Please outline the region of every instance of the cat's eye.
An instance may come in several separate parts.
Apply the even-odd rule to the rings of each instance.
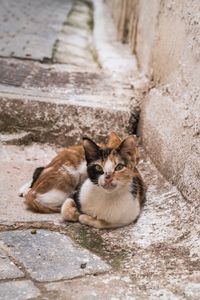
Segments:
[[[103,173],[103,169],[100,165],[96,164],[95,167],[96,171]]]
[[[115,171],[119,171],[123,169],[124,167],[124,165],[120,163],[121,164],[119,164],[115,167]]]

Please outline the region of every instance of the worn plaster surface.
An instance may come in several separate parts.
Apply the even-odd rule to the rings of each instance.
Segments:
[[[161,2],[157,0],[149,2],[140,0],[135,12],[138,21],[136,25],[136,52],[141,70],[147,74],[153,81],[153,87],[143,103],[141,122],[141,128],[144,144],[157,166],[162,172],[172,183],[176,184],[185,197],[194,204],[199,203],[200,195],[200,178],[199,174],[200,162],[200,87],[200,65],[199,61],[200,53],[200,22],[199,1],[169,1]]]

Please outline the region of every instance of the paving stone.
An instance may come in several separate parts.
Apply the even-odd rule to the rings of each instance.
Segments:
[[[36,234],[32,235],[30,230],[19,231],[12,231],[0,233],[0,239],[6,244],[12,245],[11,252],[25,267],[32,277],[38,281],[50,281],[64,279],[69,279],[87,274],[92,274],[101,273],[109,270],[109,266],[98,257],[87,250],[78,248],[72,243],[71,239],[59,233],[45,230],[38,230]],[[81,267],[83,263],[87,266],[84,268]]]
[[[10,260],[5,252],[1,249],[0,250],[0,279],[8,279],[22,277],[24,276],[23,272]],[[0,289],[0,293],[1,295],[1,291]]]
[[[134,284],[128,276],[118,276],[110,274],[109,275],[97,276],[91,276],[79,279],[79,280],[76,279],[72,281],[66,281],[55,283],[49,283],[44,286],[49,291],[56,293],[56,299],[61,300],[69,299],[72,300],[80,300],[84,299],[91,300],[111,300],[109,299],[118,300],[133,300],[138,299],[142,300],[148,298],[145,298],[146,294],[144,291],[143,296],[138,287]]]
[[[38,288],[34,286],[34,284],[29,280],[25,280],[21,281],[16,281],[0,283],[0,300],[24,300],[29,299],[40,296],[40,292]]]
[[[0,21],[1,25],[0,30],[0,55],[8,57],[12,56],[16,57],[37,59],[42,60],[45,58],[51,59],[52,55],[52,50],[60,30],[64,21],[71,8],[72,4],[72,0],[56,0],[58,1],[50,0],[18,0],[17,2],[14,0],[0,0],[0,4],[1,8],[0,13]]]
[[[45,66],[36,62],[32,64],[32,72],[23,78],[24,82],[20,79],[17,83],[17,77],[13,75],[15,68],[23,69],[28,62],[17,61],[12,59],[12,64],[7,61],[7,66],[2,62],[5,72],[2,78],[0,73],[0,83],[2,79],[0,87],[0,126],[1,130],[6,131],[26,130],[33,133],[33,141],[51,142],[51,141],[67,145],[70,137],[70,142],[76,142],[87,132],[88,135],[102,138],[110,130],[122,131],[127,132],[130,117],[129,104],[134,103],[132,110],[138,109],[138,101],[132,100],[133,92],[129,85],[125,89],[117,82],[115,82],[97,70],[88,70],[89,62],[83,58],[80,62],[77,57],[73,56],[72,62],[84,64],[84,68],[77,72],[58,69],[54,66]],[[85,121],[85,116],[87,116],[87,124]],[[53,133],[53,140],[50,138]],[[6,80],[10,84],[5,84]]]

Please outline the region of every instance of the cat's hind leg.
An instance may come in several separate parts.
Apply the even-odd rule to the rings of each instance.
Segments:
[[[29,208],[37,212],[44,213],[60,212],[61,207],[67,196],[67,193],[61,191],[56,189],[53,189],[45,193],[39,193],[39,192],[32,189],[25,195],[25,202]]]
[[[45,213],[60,212],[62,206],[64,202],[67,198],[72,192],[74,187],[74,184],[68,174],[64,174],[59,170],[55,168],[46,168],[35,182],[29,192],[25,196],[25,202],[30,209],[41,213]]]
[[[68,221],[75,222],[79,220],[79,216],[80,214],[78,210],[77,206],[75,202],[72,198],[70,198],[70,197],[66,199],[62,206],[61,211],[62,221]]]

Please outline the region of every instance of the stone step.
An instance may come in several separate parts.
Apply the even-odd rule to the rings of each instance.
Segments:
[[[115,81],[102,72],[80,71],[72,69],[68,66],[60,65],[46,65],[35,62],[31,62],[21,61],[13,59],[9,60],[1,59],[0,64],[1,71],[0,78],[0,131],[12,133],[13,132],[24,130],[32,134],[31,139],[40,142],[55,142],[63,145],[79,141],[80,137],[84,135],[95,136],[100,139],[106,136],[108,131],[115,130],[113,131],[128,133],[134,124],[130,124],[131,115],[130,110],[131,105],[131,111],[138,112],[139,103],[136,96],[133,100],[134,93],[130,85]]]

